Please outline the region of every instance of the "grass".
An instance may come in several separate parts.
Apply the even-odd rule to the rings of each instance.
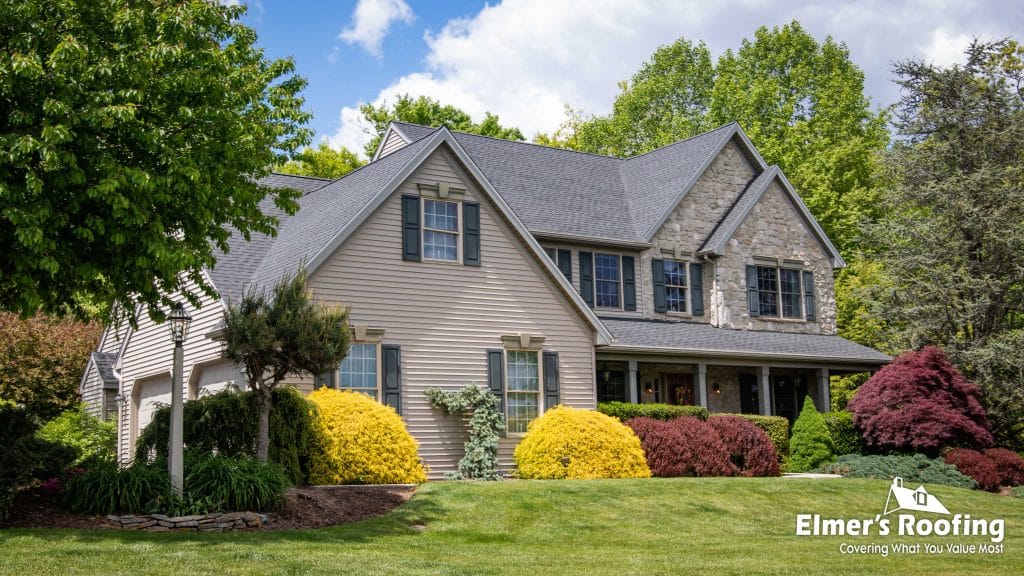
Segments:
[[[795,514],[809,512],[837,518],[873,518],[882,512],[889,483],[877,480],[745,479],[715,478],[587,481],[523,481],[492,483],[449,482],[424,484],[412,500],[385,517],[358,524],[319,530],[229,534],[152,534],[110,531],[0,530],[0,574],[34,575],[51,574],[464,574],[821,574],[1024,574],[1024,500],[939,485],[930,490],[953,513],[970,514],[973,518],[1006,519],[1003,554],[888,554],[840,554],[840,543],[987,543],[988,537],[796,537]]]

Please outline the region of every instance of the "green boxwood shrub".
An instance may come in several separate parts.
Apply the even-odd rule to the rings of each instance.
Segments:
[[[905,483],[935,484],[972,489],[978,487],[975,481],[959,472],[955,466],[946,463],[941,459],[933,459],[921,454],[880,456],[876,455],[865,456],[853,454],[839,456],[838,461],[818,467],[815,472],[837,474],[853,478],[872,478],[890,480],[897,476],[902,477]]]
[[[184,442],[189,452],[233,456],[254,456],[258,422],[258,414],[255,394],[250,392],[224,391],[184,403]],[[316,407],[292,387],[281,387],[273,391],[270,419],[270,436],[269,461],[282,465],[293,484],[308,484],[311,459],[314,448]],[[142,432],[136,444],[136,460],[153,462],[166,460],[169,431],[169,406],[156,410],[150,423]]]
[[[788,464],[787,472],[805,472],[820,465],[834,460],[833,443],[827,426],[823,417],[817,410],[812,399],[808,396],[805,400],[800,414],[794,423],[792,436],[790,442],[791,453]]]
[[[632,418],[643,417],[666,421],[683,416],[689,416],[698,418],[702,420],[707,420],[709,414],[707,409],[700,406],[682,406],[657,403],[643,404],[636,404],[620,402],[603,402],[598,404],[598,411],[624,422]]]
[[[768,435],[774,446],[780,462],[788,460],[790,452],[789,421],[784,417],[747,414],[730,414],[745,418],[759,427]]]
[[[851,454],[862,454],[864,450],[863,440],[853,423],[852,414],[848,411],[843,410],[824,414],[823,416],[833,442],[834,450],[836,455]]]

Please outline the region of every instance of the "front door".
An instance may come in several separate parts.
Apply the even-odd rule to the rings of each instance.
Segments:
[[[666,378],[668,397],[668,403],[679,405],[696,405],[694,390],[693,379],[693,374],[677,373],[668,373]]]

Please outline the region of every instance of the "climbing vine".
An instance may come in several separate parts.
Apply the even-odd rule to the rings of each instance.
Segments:
[[[465,455],[459,462],[457,471],[446,474],[446,479],[465,479],[500,480],[501,476],[498,472],[498,444],[501,433],[505,430],[504,418],[498,408],[498,399],[489,390],[478,387],[474,382],[458,391],[450,392],[435,388],[426,389],[425,394],[434,407],[444,409],[446,414],[470,415],[470,438],[465,444]]]

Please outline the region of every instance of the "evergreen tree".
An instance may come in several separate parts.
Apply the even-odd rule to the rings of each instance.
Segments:
[[[791,453],[787,471],[792,472],[803,472],[814,469],[823,464],[834,460],[833,443],[825,420],[815,407],[813,400],[808,396],[805,400],[801,413],[794,424],[790,443]]]

